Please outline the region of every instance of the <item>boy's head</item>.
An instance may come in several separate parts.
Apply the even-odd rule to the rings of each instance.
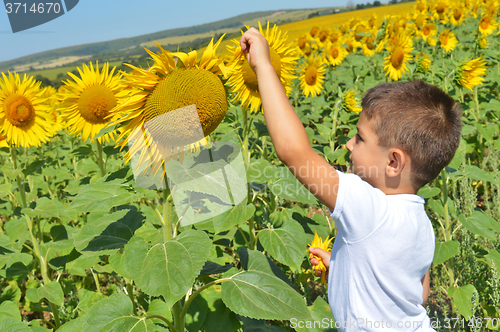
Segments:
[[[363,110],[361,114],[368,122],[378,138],[378,146],[385,148],[400,148],[410,160],[411,168],[410,178],[413,186],[418,189],[436,178],[444,167],[451,161],[459,144],[461,135],[461,107],[449,96],[436,86],[430,85],[420,80],[410,82],[384,83],[376,86],[368,91],[361,102]]]

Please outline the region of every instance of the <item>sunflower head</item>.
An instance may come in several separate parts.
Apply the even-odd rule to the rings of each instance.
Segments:
[[[324,242],[321,237],[320,238],[315,230],[315,235],[313,241],[308,247],[319,248],[326,251],[331,251],[331,247],[330,249],[329,246],[333,238],[329,238],[327,237]],[[318,265],[314,266],[313,269],[315,272],[320,271],[322,272],[321,277],[321,282],[326,285],[326,267],[322,259],[318,256],[311,253],[309,253],[311,259],[313,257],[319,261]]]
[[[300,75],[299,80],[301,88],[305,96],[310,96],[308,95],[317,96],[321,92],[322,86],[324,79],[326,68],[324,61],[319,55],[313,55],[306,60],[299,68],[298,71]]]
[[[453,32],[448,29],[444,29],[441,33],[439,37],[441,48],[445,49],[446,52],[450,52],[455,48],[458,43],[458,41]]]
[[[340,64],[344,59],[347,55],[347,52],[343,46],[339,43],[332,43],[328,49],[327,50],[326,56],[327,60],[332,66],[336,66]]]
[[[347,111],[352,112],[358,113],[362,111],[362,108],[359,106],[360,104],[359,100],[356,97],[356,93],[354,90],[350,90],[345,93],[342,94],[342,101],[341,99],[343,109]]]
[[[487,36],[483,35],[482,35],[477,38],[476,42],[479,48],[484,49],[488,47],[488,40]]]
[[[239,45],[239,40],[233,40],[234,45],[227,48],[233,55],[229,65],[232,68],[228,83],[232,88],[231,92],[235,92],[234,101],[241,101],[243,108],[250,108],[251,112],[255,112],[260,109],[261,102],[257,79],[255,73],[248,62],[246,56],[244,56]],[[286,33],[283,34],[275,24],[271,29],[267,21],[267,28],[263,29],[259,21],[259,29],[261,33],[268,41],[271,61],[273,67],[280,80],[283,87],[287,95],[290,95],[292,79],[295,78],[294,72],[296,63],[298,57],[292,44],[288,42]],[[305,48],[304,52],[306,55],[309,48]]]
[[[24,75],[22,81],[18,73],[8,72],[8,76],[3,73],[0,79],[0,131],[9,145],[29,147],[34,146],[40,146],[42,142],[46,142],[50,137],[54,136],[54,119],[51,113],[51,106],[47,101],[48,97],[43,97],[44,90],[40,88],[41,82],[38,82],[31,77]]]
[[[416,54],[417,70],[423,73],[425,73],[429,70],[431,63],[430,56],[425,54],[425,53],[420,54]]]
[[[122,132],[118,138],[119,144],[122,148],[128,144],[129,149],[125,156],[127,162],[135,155],[140,155],[136,165],[136,170],[141,168],[146,163],[146,168],[155,175],[170,158],[182,162],[186,146],[199,145],[202,140],[216,128],[223,119],[227,111],[228,105],[226,92],[220,76],[227,74],[227,67],[214,54],[223,37],[214,45],[212,39],[199,60],[196,51],[185,53],[181,52],[173,53],[166,51],[157,43],[160,52],[156,53],[146,50],[151,56],[154,62],[148,70],[128,65],[133,71],[125,75],[126,83],[133,88],[130,98],[117,108],[116,112],[128,111],[127,115],[115,121],[123,127]]]
[[[492,16],[484,15],[480,20],[478,29],[481,34],[484,35],[489,35],[493,33],[497,27],[497,24]]]
[[[484,81],[484,77],[487,69],[486,62],[482,56],[481,57],[459,64],[456,70],[454,79],[457,84],[471,90],[476,86],[480,84]]]

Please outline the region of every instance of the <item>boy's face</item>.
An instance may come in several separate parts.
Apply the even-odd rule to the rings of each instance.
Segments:
[[[358,133],[346,143],[346,147],[351,153],[350,158],[351,162],[350,167],[351,171],[376,188],[381,188],[381,186],[385,180],[385,173],[388,160],[389,149],[382,147],[378,145],[378,137],[373,129],[371,120],[367,120],[365,115],[361,112],[357,126]]]

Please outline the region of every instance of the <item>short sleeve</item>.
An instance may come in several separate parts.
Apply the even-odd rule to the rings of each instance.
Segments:
[[[330,214],[335,221],[341,236],[348,242],[355,242],[361,240],[372,233],[384,220],[387,215],[388,203],[386,195],[380,190],[373,187],[358,176],[350,173],[347,174],[337,171],[339,175],[339,188],[334,211]]]

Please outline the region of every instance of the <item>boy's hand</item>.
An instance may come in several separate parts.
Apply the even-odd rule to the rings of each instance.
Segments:
[[[252,27],[241,36],[240,43],[241,49],[243,54],[247,54],[247,59],[250,65],[255,72],[259,68],[264,67],[271,64],[269,48],[268,42],[265,38],[257,29]]]
[[[313,267],[314,275],[317,277],[322,277],[323,280],[328,274],[329,265],[331,256],[331,252],[323,250],[319,248],[309,247],[310,256],[309,254],[311,264]],[[325,276],[321,276],[323,275],[322,264],[325,268]]]

